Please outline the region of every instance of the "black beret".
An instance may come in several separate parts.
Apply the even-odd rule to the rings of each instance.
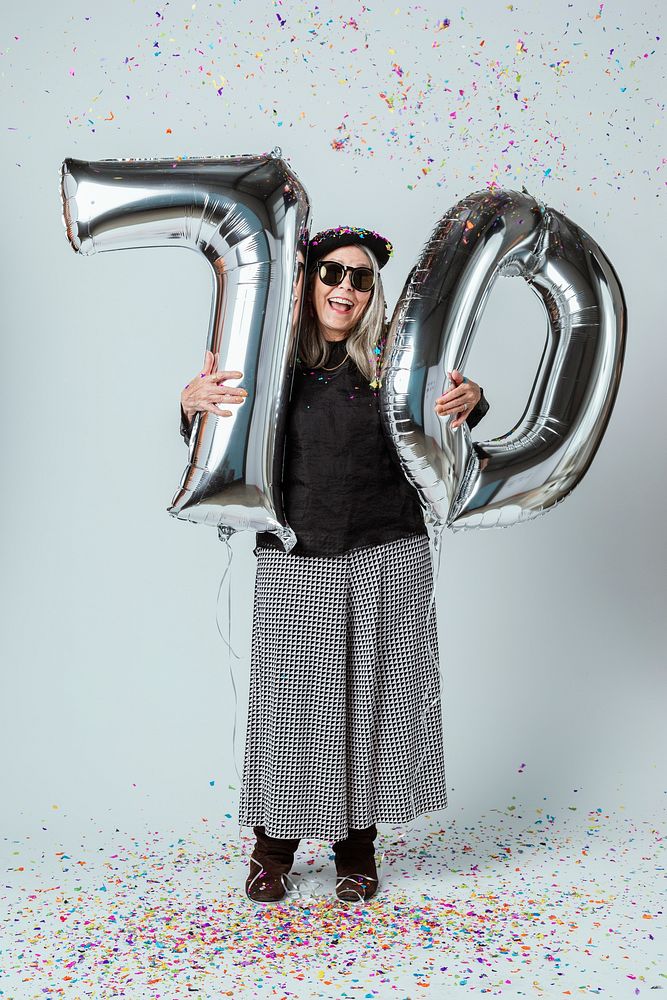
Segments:
[[[376,232],[361,228],[355,227],[340,226],[322,231],[313,236],[308,245],[308,257],[309,263],[313,263],[333,250],[339,247],[351,245],[367,246],[374,253],[380,269],[386,264],[393,252],[393,246],[387,239]]]

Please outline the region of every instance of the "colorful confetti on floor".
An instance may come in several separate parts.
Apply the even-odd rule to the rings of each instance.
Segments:
[[[581,805],[551,816],[547,808],[512,807],[469,820],[453,819],[438,827],[429,817],[405,831],[382,827],[377,853],[383,853],[380,894],[366,905],[346,905],[335,900],[333,858],[327,843],[303,841],[294,867],[295,890],[283,903],[253,905],[242,892],[251,832],[234,827],[231,817],[216,829],[206,819],[186,833],[168,835],[146,829],[137,834],[94,827],[59,844],[48,826],[19,842],[4,841],[0,997],[15,1000],[49,997],[160,1000],[196,995],[202,997],[444,997],[466,992],[490,996],[568,997],[591,994],[615,999],[667,988],[664,911],[664,839],[655,822],[597,807],[581,814]]]

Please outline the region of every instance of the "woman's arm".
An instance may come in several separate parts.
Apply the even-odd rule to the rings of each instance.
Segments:
[[[480,399],[469,413],[466,419],[469,429],[472,429],[486,414],[490,407],[488,402],[484,395],[482,387],[480,385]]]
[[[457,368],[446,374],[454,385],[436,400],[435,407],[436,413],[440,416],[450,416],[450,430],[456,430],[466,421],[470,429],[477,424],[489,409],[488,401],[483,397],[483,390],[474,380],[467,378]]]
[[[182,404],[180,405],[180,432],[184,439],[186,444],[189,444],[192,431],[193,421],[189,421],[184,411]]]
[[[225,380],[241,378],[243,373],[238,371],[214,371],[220,354],[206,351],[203,370],[186,385],[181,394],[181,417],[180,432],[186,442],[190,441],[195,413],[210,411],[220,416],[231,416],[233,411],[220,408],[220,403],[230,403],[239,404],[249,395],[245,389],[225,385]]]
[[[475,383],[480,393],[480,398],[470,411],[465,419],[470,430],[477,425],[486,414],[490,408],[488,401],[484,395],[482,387]],[[390,327],[388,323],[385,327],[384,336],[381,342],[381,357],[378,369],[381,373],[381,377],[384,377],[386,367],[390,352],[390,346],[389,339]],[[457,371],[456,373],[457,377],[454,381],[456,386],[460,384],[463,380],[463,376]],[[436,408],[443,398],[442,396],[436,403]],[[440,415],[445,415],[443,411]]]

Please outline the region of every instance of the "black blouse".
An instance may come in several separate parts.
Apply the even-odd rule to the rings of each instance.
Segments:
[[[379,545],[407,536],[427,533],[416,489],[406,479],[393,448],[384,435],[380,417],[378,391],[372,389],[345,350],[344,341],[332,345],[326,366],[337,370],[312,369],[297,361],[287,418],[283,481],[283,500],[287,522],[296,534],[297,543],[290,553],[294,555],[335,556],[355,548]],[[483,396],[467,417],[468,426],[473,427],[490,408]],[[271,532],[257,533],[257,546],[283,549],[282,542]],[[187,441],[190,434],[182,412],[181,432]]]

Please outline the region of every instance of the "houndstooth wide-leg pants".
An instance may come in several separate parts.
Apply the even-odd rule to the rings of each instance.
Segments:
[[[378,546],[356,549],[336,557],[291,556],[277,549],[258,548],[254,604],[249,705],[239,817],[240,825],[264,826],[269,836],[281,838],[317,838],[332,842],[347,837],[349,827],[360,830],[376,822],[402,823],[447,805],[435,609],[427,620],[432,588],[432,569],[427,535],[414,535]]]

